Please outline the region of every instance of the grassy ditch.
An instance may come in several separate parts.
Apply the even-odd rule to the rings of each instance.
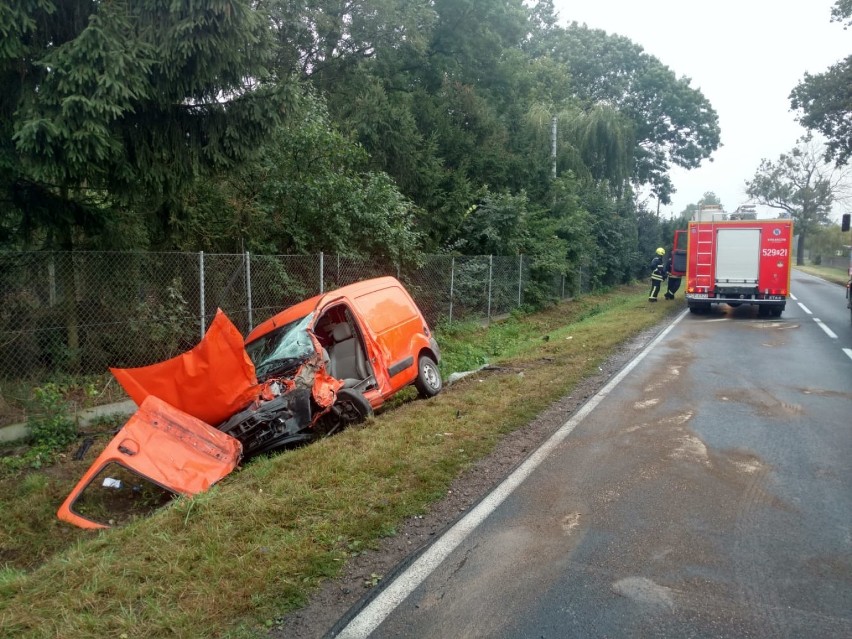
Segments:
[[[50,472],[38,471],[0,481],[2,544],[7,569],[0,571],[0,625],[9,635],[31,637],[155,637],[172,636],[245,637],[262,635],[276,617],[301,605],[321,580],[335,575],[350,555],[394,533],[403,519],[423,512],[444,495],[454,477],[490,451],[501,437],[522,425],[593,372],[618,344],[683,308],[682,302],[648,305],[644,285],[598,295],[488,327],[456,327],[439,335],[449,368],[466,369],[487,361],[503,365],[500,370],[462,380],[431,400],[406,402],[359,427],[303,448],[252,462],[195,499],[180,499],[150,517],[122,528],[99,533],[80,532],[53,520],[52,512],[91,459],[71,478],[56,481]],[[45,549],[36,563],[30,548]]]
[[[849,275],[845,269],[837,267],[833,267],[814,265],[801,265],[794,268],[804,272],[821,278],[831,282],[845,286],[849,279]]]

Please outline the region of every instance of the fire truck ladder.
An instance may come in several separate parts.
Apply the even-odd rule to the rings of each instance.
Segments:
[[[712,252],[715,230],[712,226],[708,228],[698,228],[696,242],[697,242],[696,259],[696,285],[710,289],[713,287],[713,267]]]

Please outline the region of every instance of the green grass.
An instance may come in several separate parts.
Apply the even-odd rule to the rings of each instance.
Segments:
[[[264,635],[273,619],[303,604],[320,581],[336,575],[347,558],[391,535],[405,518],[422,512],[445,494],[454,477],[491,451],[499,439],[524,424],[590,374],[622,342],[683,308],[683,303],[648,305],[644,285],[588,297],[522,318],[518,317],[488,327],[453,326],[438,332],[445,356],[444,370],[486,362],[504,365],[501,370],[463,380],[429,401],[410,401],[384,412],[363,426],[297,450],[253,462],[194,499],[180,499],[146,519],[118,529],[97,533],[76,530],[45,517],[56,508],[55,493],[61,492],[49,473],[2,485],[2,547],[13,544],[5,570],[0,573],[0,624],[9,635],[27,637],[244,637]],[[25,556],[28,551],[16,541],[21,531],[28,532],[26,544],[47,547],[39,566],[23,573],[33,562],[14,560],[15,551]],[[52,535],[66,535],[62,544],[52,543]]]
[[[801,265],[794,268],[834,283],[840,284],[845,286],[849,280],[849,276],[847,270],[842,268],[812,265]]]

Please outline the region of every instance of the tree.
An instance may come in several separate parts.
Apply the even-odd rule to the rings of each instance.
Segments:
[[[267,23],[248,0],[218,0],[207,2],[146,0],[101,2],[82,0],[32,0],[0,5],[0,83],[0,203],[0,228],[20,244],[41,240],[42,245],[66,251],[57,270],[64,279],[63,317],[67,328],[67,353],[73,368],[79,354],[74,268],[70,253],[81,239],[99,230],[122,203],[144,201],[160,213],[160,227],[169,228],[178,194],[202,171],[222,168],[249,157],[276,121],[282,104],[273,98],[275,87],[264,83]]]
[[[13,206],[19,233],[45,229],[47,242],[63,249],[73,249],[75,231],[96,229],[110,211],[110,203],[146,198],[153,207],[160,207],[166,225],[170,214],[168,203],[202,171],[222,168],[250,157],[268,130],[276,124],[282,105],[275,97],[275,87],[265,82],[266,21],[249,0],[221,0],[201,4],[184,0],[164,4],[158,0],[91,2],[80,0],[33,0],[0,10],[5,35],[0,46],[0,76],[4,90],[0,98],[0,196]]]
[[[333,94],[341,82],[347,82],[360,74],[359,66],[383,54],[409,60],[422,54],[429,39],[436,14],[431,2],[427,0],[312,0],[305,2],[294,2],[290,0],[272,0],[261,5],[268,13],[275,44],[273,66],[280,78],[287,78],[293,74],[310,81],[322,91]]]
[[[823,73],[814,75],[806,73],[802,80],[789,95],[791,110],[797,111],[797,120],[806,128],[820,133],[827,139],[826,160],[835,162],[838,166],[846,164],[852,156],[852,55],[833,65]],[[838,0],[832,10],[832,21],[845,22],[845,29],[852,24],[852,0]]]
[[[245,251],[285,254],[305,254],[323,252],[385,258],[399,263],[417,251],[419,238],[412,228],[414,208],[385,173],[369,170],[366,151],[333,127],[321,98],[308,93],[298,101],[284,123],[272,131],[254,159],[220,175],[199,180],[183,204],[191,214],[181,228],[179,249],[230,252]]]
[[[807,243],[807,247],[812,263],[820,263],[825,258],[840,256],[846,256],[848,253],[848,234],[841,231],[840,224],[833,223],[827,226],[818,228],[811,234]]]
[[[797,264],[803,264],[806,237],[817,228],[830,223],[829,214],[836,199],[845,195],[844,190],[850,171],[829,165],[824,161],[824,149],[809,137],[805,137],[788,153],[781,155],[775,163],[763,158],[752,180],[746,182],[746,193],[760,203],[780,210],[793,219],[798,236],[797,253]]]
[[[667,172],[672,164],[687,168],[695,168],[719,146],[720,134],[717,115],[708,101],[699,90],[691,87],[689,78],[676,76],[674,72],[627,38],[573,23],[554,37],[553,56],[567,66],[576,96],[586,106],[603,104],[612,106],[633,123],[635,139],[633,179],[639,184],[649,184],[662,203],[669,203],[673,188]]]
[[[844,29],[845,28],[852,25],[852,0],[838,0],[832,8],[831,17],[831,22],[840,22],[845,23]]]

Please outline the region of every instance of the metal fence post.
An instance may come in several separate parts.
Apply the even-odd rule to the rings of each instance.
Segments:
[[[200,303],[200,318],[201,338],[203,338],[206,331],[205,308],[205,296],[204,273],[204,251],[199,251],[199,269]]]
[[[576,296],[581,298],[582,294],[582,265],[578,263],[577,285]]]
[[[250,258],[250,254],[247,250],[245,253],[246,287],[248,314],[248,328],[249,332],[253,330],[253,322],[252,299],[251,277]]]
[[[491,317],[492,285],[493,263],[493,255],[489,255],[489,264],[488,287],[488,301],[487,320],[490,324]]]
[[[324,253],[320,251],[319,258],[319,293],[322,294],[324,293]]]
[[[561,274],[561,299],[564,300],[565,298],[565,273]]]
[[[519,259],[519,273],[518,296],[518,307],[520,307],[522,303],[522,284],[523,262],[523,254],[520,254]]]
[[[453,316],[453,306],[454,284],[454,269],[455,259],[456,258],[452,257],[451,262],[451,269],[450,292],[449,311],[449,323],[451,323]]]
[[[54,253],[51,253],[48,265],[48,276],[49,288],[48,292],[49,302],[49,306],[52,307],[56,306],[57,302],[56,279],[55,260]]]

